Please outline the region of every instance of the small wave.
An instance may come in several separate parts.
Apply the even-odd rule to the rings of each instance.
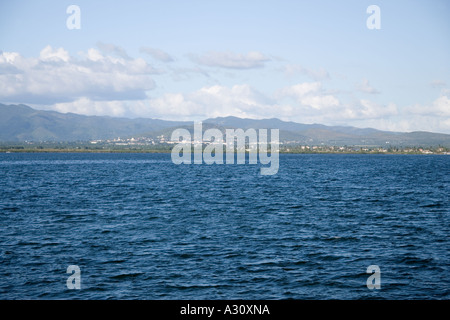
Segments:
[[[408,265],[427,266],[429,266],[431,262],[432,263],[434,264],[434,259],[432,258],[421,258],[413,256],[406,256],[408,257],[403,257],[400,261],[400,263],[403,263]]]
[[[4,207],[0,209],[3,211],[7,211],[16,212],[20,210],[20,208],[18,207]]]
[[[190,253],[174,253],[173,256],[179,258],[186,259],[194,257],[194,254]]]
[[[116,260],[110,260],[102,262],[102,264],[117,264],[122,263],[127,261],[123,259],[118,259]]]
[[[134,273],[125,273],[117,275],[112,276],[109,278],[116,279],[122,279],[135,278],[144,274],[145,273],[140,272],[136,272]]]
[[[419,207],[426,208],[438,208],[443,207],[443,204],[440,202],[436,203],[432,203],[419,205]]]

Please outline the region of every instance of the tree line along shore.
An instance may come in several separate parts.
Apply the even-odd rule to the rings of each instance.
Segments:
[[[9,143],[0,145],[0,152],[5,153],[35,153],[40,152],[45,153],[171,153],[173,145],[129,146],[104,146],[84,144],[66,144],[62,143],[40,144],[19,144]],[[342,154],[356,153],[357,154],[450,154],[450,148],[439,146],[422,146],[406,147],[402,146],[398,147],[394,146],[385,147],[375,146],[330,146],[320,145],[316,146],[294,145],[279,145],[279,153],[284,154],[312,154],[319,153]],[[250,152],[249,148],[244,150],[234,150],[237,152]]]

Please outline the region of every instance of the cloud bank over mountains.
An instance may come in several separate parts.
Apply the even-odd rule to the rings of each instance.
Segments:
[[[162,49],[146,46],[139,47],[140,57],[132,57],[120,46],[99,42],[96,47],[73,54],[62,48],[44,47],[36,57],[25,57],[17,52],[0,52],[0,103],[25,103],[41,109],[92,115],[105,115],[127,117],[147,117],[171,120],[199,120],[214,117],[233,116],[258,119],[273,117],[305,123],[321,123],[331,125],[349,125],[361,127],[372,127],[383,130],[402,131],[432,130],[437,132],[450,133],[450,92],[443,81],[438,80],[428,81],[441,92],[435,98],[424,104],[400,105],[393,101],[383,101],[383,91],[374,86],[370,80],[365,78],[352,86],[340,85],[336,75],[322,68],[304,66],[280,59],[274,59],[270,54],[257,51],[240,52],[222,51],[210,51],[206,53],[187,53],[183,56],[171,54]],[[264,79],[272,84],[269,89],[254,81],[256,72],[256,78]],[[175,82],[181,82],[188,89],[176,90]]]

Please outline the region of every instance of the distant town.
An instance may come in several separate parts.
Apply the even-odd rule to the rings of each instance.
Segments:
[[[0,144],[0,152],[170,152],[175,144],[179,143],[171,140],[169,136],[160,135],[155,137],[140,137],[105,139],[104,140],[98,139],[86,141],[68,142],[38,141],[27,141],[14,143],[12,142],[8,143],[4,142]],[[414,146],[410,147],[400,146],[395,146],[386,141],[386,146],[353,145],[349,146],[345,145],[341,146],[337,145],[313,144],[303,144],[299,141],[279,141],[279,153],[343,153],[378,154],[443,154],[450,155],[450,148],[440,146],[430,147]],[[257,149],[257,145],[247,143],[244,150],[237,151],[248,151]],[[207,141],[203,141],[204,147],[212,142]],[[198,140],[191,143],[200,143]]]

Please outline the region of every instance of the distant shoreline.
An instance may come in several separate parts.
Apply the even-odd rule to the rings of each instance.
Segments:
[[[112,150],[92,149],[7,149],[5,150],[1,150],[0,153],[170,153],[172,150],[116,150],[110,149]]]
[[[6,149],[0,150],[0,153],[104,153],[102,154],[109,153],[155,153],[166,154],[171,153],[171,150],[159,149],[161,150],[151,149],[132,150],[130,149],[55,149],[51,148],[35,149],[16,149],[12,148],[10,149]],[[450,155],[450,152],[435,152],[431,153],[415,152],[395,151],[391,152],[363,151],[316,151],[292,151],[280,150],[278,154],[358,154],[377,155],[384,154],[391,155],[395,154],[410,155]]]

